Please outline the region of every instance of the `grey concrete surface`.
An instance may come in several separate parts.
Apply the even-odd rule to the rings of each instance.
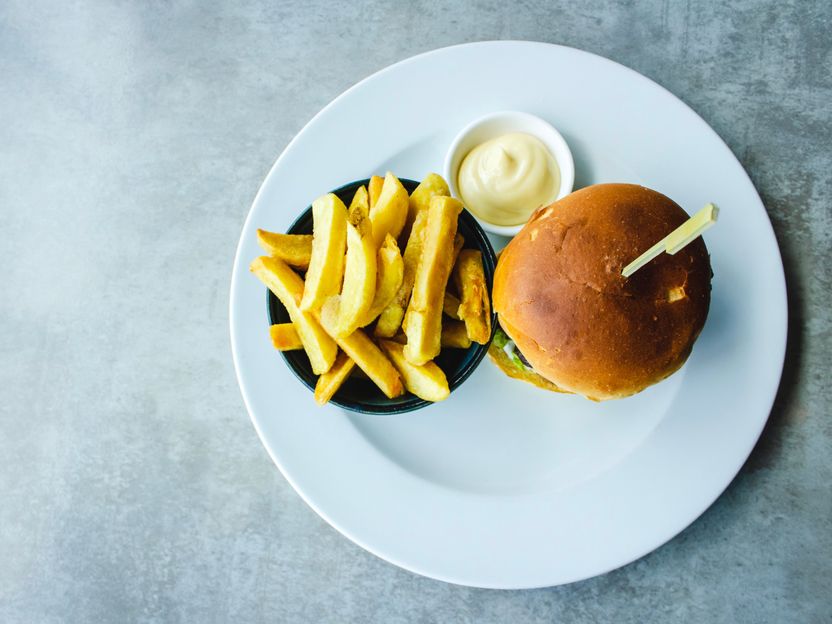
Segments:
[[[828,2],[521,2],[478,1],[397,3],[49,2],[6,0],[0,4],[0,594],[0,622],[547,622],[832,622],[832,462],[829,385],[832,240],[832,57],[832,5]],[[713,507],[679,537],[642,560],[602,577],[560,588],[513,592],[466,589],[418,577],[375,558],[340,536],[305,505],[272,465],[247,418],[232,369],[227,324],[228,285],[237,236],[255,191],[279,152],[311,116],[341,91],[377,69],[419,52],[459,42],[506,38],[557,42],[602,54],[642,72],[684,99],[714,127],[746,166],[766,204],[783,250],[789,283],[791,326],[785,377],[769,426],[741,474]]]

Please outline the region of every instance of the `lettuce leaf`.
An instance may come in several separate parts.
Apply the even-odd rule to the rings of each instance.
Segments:
[[[498,326],[493,340],[493,344],[505,352],[511,362],[521,371],[531,370],[521,359],[517,353],[516,347],[513,342],[503,330]],[[508,344],[512,345],[510,349],[505,348]]]
[[[494,345],[499,348],[503,349],[510,339],[509,338],[502,329],[502,328],[498,326],[495,333],[493,340]]]

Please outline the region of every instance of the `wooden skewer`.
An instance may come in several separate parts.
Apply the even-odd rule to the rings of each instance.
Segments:
[[[623,277],[629,277],[636,271],[664,252],[673,255],[699,236],[717,221],[718,209],[713,203],[709,203],[685,222],[642,254],[622,270]]]

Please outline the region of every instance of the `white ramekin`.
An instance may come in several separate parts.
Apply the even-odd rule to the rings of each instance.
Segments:
[[[465,156],[475,147],[484,142],[510,132],[523,132],[535,136],[544,144],[554,157],[560,169],[560,186],[556,199],[560,199],[572,192],[574,181],[574,163],[571,151],[561,134],[550,124],[537,116],[525,112],[506,111],[489,114],[474,121],[462,129],[451,144],[447,152],[444,165],[444,173],[452,194],[459,199],[460,195],[457,185],[458,170]],[[514,236],[521,230],[524,224],[509,226],[496,225],[482,219],[472,212],[477,220],[485,230],[503,236]]]

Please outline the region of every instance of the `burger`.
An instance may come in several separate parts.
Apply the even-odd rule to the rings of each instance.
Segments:
[[[599,184],[582,189],[538,211],[500,254],[493,281],[493,303],[500,324],[489,352],[492,360],[508,375],[554,391],[573,393],[598,401],[625,397],[639,392],[673,374],[683,365],[704,325],[709,309],[712,272],[708,253],[701,236],[673,255],[662,254],[627,278],[621,274],[624,267],[688,219],[688,213],[665,195],[641,186],[629,184]]]

